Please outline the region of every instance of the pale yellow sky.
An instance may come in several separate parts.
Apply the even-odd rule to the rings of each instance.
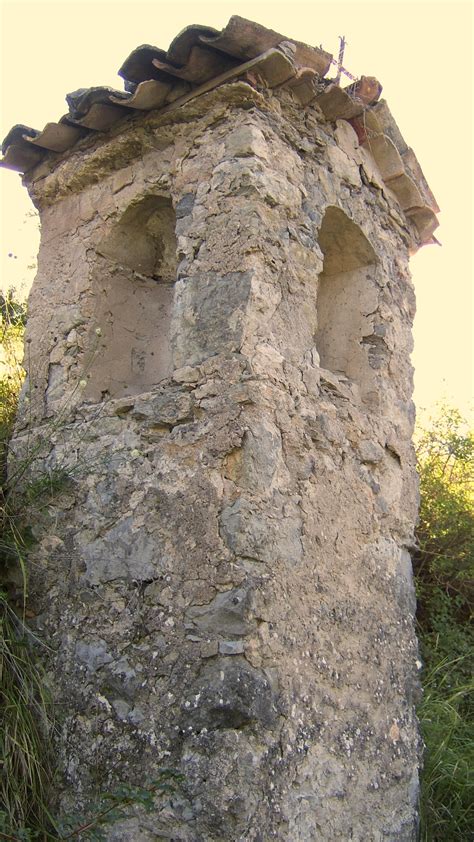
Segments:
[[[354,75],[376,75],[384,87],[383,92],[405,138],[414,149],[442,211],[437,233],[443,247],[426,246],[411,261],[418,303],[415,327],[415,398],[419,411],[445,397],[467,414],[472,394],[473,353],[472,338],[473,221],[472,202],[473,167],[472,150],[472,15],[472,2],[341,2],[241,2],[237,0],[214,2],[131,2],[123,0],[48,3],[1,0],[1,138],[17,122],[39,129],[66,112],[65,94],[80,87],[110,85],[122,89],[122,83],[116,73],[126,56],[143,42],[166,48],[180,29],[193,22],[223,28],[231,14],[239,14],[295,38],[337,54],[339,34],[347,38],[345,65]],[[31,207],[18,175],[4,170],[0,171],[1,206],[0,243],[1,268],[0,287],[25,279],[36,248],[32,223],[25,222],[25,212]]]

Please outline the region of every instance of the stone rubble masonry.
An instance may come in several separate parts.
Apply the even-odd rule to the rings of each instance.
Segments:
[[[36,469],[66,468],[69,479],[41,515],[30,567],[37,630],[49,644],[48,668],[58,710],[59,808],[66,815],[123,780],[144,785],[165,765],[184,774],[178,790],[148,815],[137,809],[107,832],[109,840],[255,840],[401,842],[416,839],[419,742],[414,706],[419,691],[410,551],[417,508],[410,353],[414,298],[407,262],[417,234],[348,121],[327,121],[316,104],[303,110],[288,90],[258,90],[240,81],[211,91],[171,114],[149,114],[63,158],[44,177],[26,176],[29,191],[42,216],[39,268],[30,299],[27,344],[28,381],[12,449],[20,454],[37,441]]]

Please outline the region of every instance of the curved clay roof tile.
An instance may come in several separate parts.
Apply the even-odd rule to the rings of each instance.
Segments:
[[[24,125],[16,125],[10,130],[2,145],[3,156],[0,166],[23,172],[31,171],[50,153],[65,153],[91,131],[106,131],[135,111],[166,110],[176,108],[218,86],[241,79],[270,88],[286,86],[303,107],[315,101],[328,121],[346,120],[352,124],[359,142],[371,155],[378,167],[382,180],[391,190],[401,207],[417,227],[421,242],[431,242],[437,222],[435,213],[439,210],[414,153],[407,145],[385,101],[379,100],[381,85],[374,77],[362,77],[344,89],[334,80],[322,80],[330,67],[332,56],[320,48],[287,39],[279,33],[238,16],[232,16],[223,31],[195,24],[185,28],[175,38],[167,51],[145,44],[132,51],[118,72],[125,82],[125,92],[105,86],[80,89],[66,95],[69,112],[57,122],[47,123],[41,132]]]
[[[227,25],[218,35],[210,36],[201,36],[201,42],[241,59],[251,59],[288,39],[283,35],[239,16],[232,16]],[[294,41],[296,49],[295,55],[296,63],[301,67],[307,67],[315,70],[323,77],[328,71],[333,56],[320,48],[313,47],[298,41]]]

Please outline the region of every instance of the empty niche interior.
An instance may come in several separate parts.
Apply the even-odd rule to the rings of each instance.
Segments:
[[[324,255],[323,271],[318,280],[316,346],[319,354],[321,367],[345,376],[360,385],[368,385],[367,376],[370,372],[368,350],[364,338],[373,335],[373,324],[370,317],[377,309],[378,295],[375,277],[376,255],[371,245],[359,227],[340,208],[330,207],[325,212],[319,234],[319,244]]]
[[[96,309],[94,316],[94,325],[100,328],[99,346],[89,376],[85,397],[90,400],[134,395],[147,390],[169,375],[171,370],[170,327],[177,265],[176,250],[175,215],[170,198],[149,195],[131,204],[119,220],[97,248],[95,279]]]

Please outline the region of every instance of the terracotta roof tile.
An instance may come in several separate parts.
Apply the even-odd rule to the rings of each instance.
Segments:
[[[201,36],[201,42],[241,59],[251,59],[286,40],[285,36],[281,34],[238,16],[233,16],[221,33],[209,36]],[[295,56],[296,63],[300,67],[308,67],[318,72],[320,76],[324,76],[328,71],[331,63],[332,56],[323,50],[297,41],[293,41],[296,47]]]
[[[27,138],[23,134],[23,138],[29,142],[41,148],[55,152],[63,152],[70,148],[80,139],[85,135],[86,131],[77,126],[73,126],[66,122],[47,123],[43,130],[32,137]]]
[[[137,111],[169,111],[218,86],[241,78],[271,88],[284,85],[304,108],[314,102],[329,121],[346,120],[352,124],[362,145],[371,153],[387,186],[395,193],[401,206],[417,227],[422,241],[429,241],[437,224],[436,215],[439,209],[413,152],[406,143],[385,101],[379,100],[381,85],[372,77],[362,77],[344,89],[334,80],[324,80],[332,62],[332,56],[320,48],[287,39],[281,34],[238,16],[232,16],[222,31],[196,24],[185,28],[175,38],[167,51],[150,45],[143,45],[132,51],[119,70],[126,90],[98,87],[77,90],[65,96],[70,111],[57,122],[47,123],[41,132],[21,124],[11,128],[2,145],[3,156],[0,166],[23,172],[32,171],[48,154],[65,153],[90,132],[104,132]]]
[[[130,98],[131,94],[127,92],[116,90],[109,87],[94,87],[86,89],[79,89],[66,95],[66,101],[69,107],[69,113],[72,119],[79,119],[88,113],[91,107],[95,104],[110,104],[110,98],[113,96],[116,100],[125,101]]]
[[[186,63],[182,67],[177,67],[168,61],[164,61],[155,57],[152,61],[153,66],[167,74],[190,82],[200,84],[216,76],[237,65],[239,62],[236,60],[200,46],[194,45],[190,51]]]

